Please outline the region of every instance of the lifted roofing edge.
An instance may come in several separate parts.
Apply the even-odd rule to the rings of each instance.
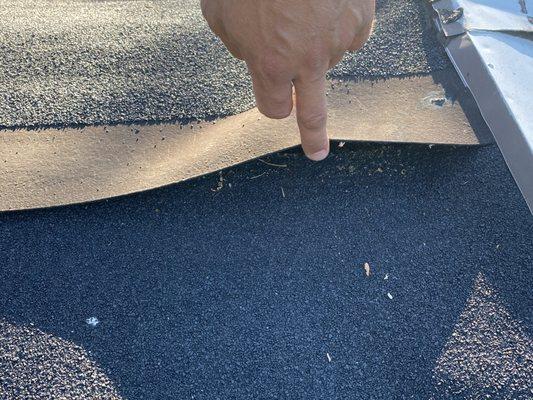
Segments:
[[[46,129],[38,131],[24,130],[0,130],[0,211],[40,208],[93,201],[138,192],[179,182],[212,172],[299,144],[299,140],[294,115],[284,120],[272,120],[262,117],[256,108],[246,112],[216,121],[182,126],[176,123],[140,125],[90,126],[84,128]],[[332,139],[387,142],[431,143],[473,145],[492,143],[493,139],[471,95],[466,89],[452,68],[428,76],[378,81],[342,82],[332,80],[328,93],[329,115],[329,134]]]

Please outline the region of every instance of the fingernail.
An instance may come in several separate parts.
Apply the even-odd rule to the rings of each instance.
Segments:
[[[308,155],[308,158],[314,161],[320,161],[324,159],[328,156],[328,152],[329,153],[327,149],[322,149],[324,150],[321,150],[312,154]]]

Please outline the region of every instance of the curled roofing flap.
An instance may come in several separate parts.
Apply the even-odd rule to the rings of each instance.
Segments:
[[[499,31],[533,32],[533,0],[438,0],[432,2],[434,8],[437,12],[439,16],[438,21],[441,28],[444,32],[446,36],[452,36],[466,32],[478,30]]]
[[[178,182],[212,172],[299,144],[294,115],[284,120],[273,120],[262,117],[256,108],[243,113],[211,122],[193,123],[184,126],[174,123],[139,125],[125,124],[31,130],[0,130],[0,211],[47,207],[92,201],[146,190]],[[400,142],[474,145],[490,143],[492,138],[470,96],[453,70],[446,70],[432,75],[406,79],[394,78],[384,81],[330,81],[328,92],[329,135],[332,139],[387,142]]]

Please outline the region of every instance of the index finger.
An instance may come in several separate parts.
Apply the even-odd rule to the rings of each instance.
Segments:
[[[326,88],[326,83],[325,74],[311,78],[312,79],[300,77],[294,80],[294,85],[296,98],[297,120],[300,132],[302,147],[308,158],[315,161],[320,161],[327,157],[329,150],[329,142],[326,129],[327,121]]]

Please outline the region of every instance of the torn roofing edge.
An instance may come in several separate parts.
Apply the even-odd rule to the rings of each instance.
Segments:
[[[443,11],[447,6],[461,4],[468,7],[472,2],[465,0],[441,0],[431,3],[435,12],[434,20],[440,33],[446,51],[463,82],[471,91],[485,121],[489,127],[520,190],[532,214],[533,212],[533,116],[527,106],[531,101],[533,86],[533,29],[522,30],[521,25],[509,26],[518,16],[512,16],[508,25],[500,21],[509,17],[509,13],[496,7],[491,10],[490,15],[501,15],[501,19],[496,18],[493,29],[468,29],[469,21],[465,21],[472,10],[454,8]],[[483,0],[481,6],[486,7],[508,3],[501,0]],[[529,24],[531,20],[525,8],[524,18]],[[491,28],[486,24],[477,23],[473,25]],[[502,26],[509,28],[502,30]]]

